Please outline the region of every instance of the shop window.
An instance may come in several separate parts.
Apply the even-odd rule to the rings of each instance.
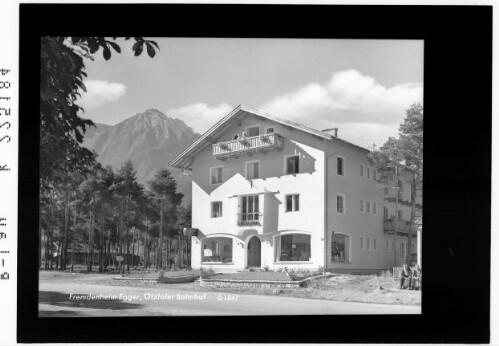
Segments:
[[[220,237],[215,238],[207,238],[203,239],[202,244],[203,245],[202,262],[213,262],[232,263],[232,246],[233,242],[232,238]]]
[[[304,234],[290,234],[276,237],[276,261],[309,261],[311,256],[311,236]]]

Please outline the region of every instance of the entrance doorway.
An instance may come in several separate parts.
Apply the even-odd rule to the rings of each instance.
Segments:
[[[247,252],[248,256],[248,266],[251,267],[260,267],[261,265],[261,242],[257,236],[253,236],[250,240],[248,244]]]

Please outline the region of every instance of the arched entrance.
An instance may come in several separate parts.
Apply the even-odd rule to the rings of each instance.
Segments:
[[[248,243],[247,252],[248,267],[260,267],[261,265],[261,243],[260,239],[256,236],[253,236]]]

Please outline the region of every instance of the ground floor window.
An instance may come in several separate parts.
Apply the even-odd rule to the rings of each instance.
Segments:
[[[342,234],[333,234],[331,242],[331,258],[332,262],[349,262],[349,257],[350,237]]]
[[[311,248],[310,244],[311,236],[303,234],[290,234],[276,237],[276,261],[309,261],[311,256]]]
[[[225,263],[232,262],[232,245],[233,241],[232,238],[218,237],[216,238],[211,238],[203,239],[203,245],[202,262],[221,262]]]

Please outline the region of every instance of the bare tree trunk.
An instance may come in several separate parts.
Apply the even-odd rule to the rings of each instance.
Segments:
[[[69,197],[67,193],[66,198],[66,203],[64,211],[64,234],[63,247],[62,258],[61,256],[62,262],[61,269],[66,271],[67,259],[67,254],[69,230],[70,214],[69,201]]]
[[[75,206],[74,213],[74,223],[73,238],[72,245],[71,264],[71,272],[73,272],[74,268],[74,258],[76,243],[76,227],[77,219],[76,208]]]
[[[93,259],[93,243],[94,223],[94,214],[92,209],[90,212],[90,226],[89,231],[88,250],[88,259],[87,270],[91,272],[92,271]]]
[[[416,188],[416,176],[414,172],[413,174],[411,184],[411,208],[410,227],[408,237],[408,248],[406,261],[409,265],[412,259],[412,240],[414,232],[413,231],[415,221],[416,203],[416,195],[417,197]]]
[[[134,226],[132,233],[132,266],[134,269],[135,265],[135,249],[136,233],[136,229]]]
[[[42,243],[43,239],[41,223],[41,219],[40,217],[39,224],[39,247],[38,252],[39,250],[39,264],[38,268],[40,269],[42,266]]]
[[[147,217],[146,219],[146,230],[144,236],[144,264],[145,268],[148,268],[149,260],[149,254],[148,241],[148,237],[149,225]]]
[[[99,234],[99,272],[103,272],[103,255],[104,239],[105,216],[105,214],[104,207],[103,209],[102,207],[101,218],[101,228]]]
[[[163,245],[163,197],[161,197],[160,206],[160,227],[159,234],[158,255],[157,269],[162,269],[162,259],[163,253],[162,249]]]
[[[179,266],[182,267],[182,236],[179,232],[178,253]]]
[[[396,252],[397,246],[397,234],[399,221],[398,216],[398,200],[399,192],[398,194],[399,189],[396,189],[397,193],[396,192],[395,209],[394,232],[394,267],[398,266],[397,265],[397,255],[396,257],[397,250]],[[397,165],[395,169],[396,171],[395,177],[396,185],[398,188],[398,166]]]
[[[119,255],[122,256],[123,256],[123,246],[122,237],[123,227],[124,207],[124,202],[122,198],[121,200],[121,205],[119,219],[120,219],[119,224],[118,232],[119,250]],[[123,261],[120,261],[119,264],[119,271],[122,272],[123,265]]]
[[[129,253],[129,229],[128,225],[129,209],[128,197],[127,195],[126,202],[126,217],[125,221],[126,235],[126,264],[128,274],[130,272]]]

